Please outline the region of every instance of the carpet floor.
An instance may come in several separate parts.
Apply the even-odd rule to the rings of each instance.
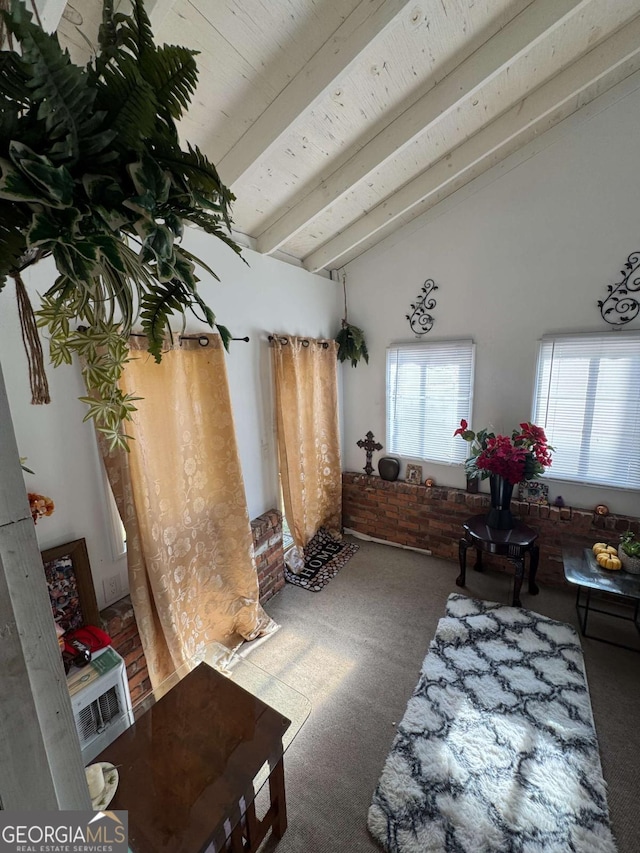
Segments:
[[[510,604],[513,575],[489,571],[481,575],[469,570],[464,591],[454,585],[459,570],[455,563],[380,544],[360,541],[360,549],[320,595],[311,596],[304,590],[288,585],[265,607],[282,628],[250,653],[250,659],[309,697],[314,710],[286,754],[285,763],[289,826],[277,849],[279,853],[369,853],[381,850],[366,830],[368,808],[396,730],[418,678],[420,668],[450,592]],[[640,728],[637,724],[637,710],[640,705],[640,658],[639,654],[581,637],[613,829],[619,853],[637,853],[640,834],[640,812],[637,808],[637,777],[640,764]],[[574,591],[543,587],[535,599],[523,592],[523,606],[577,627]],[[614,638],[632,627],[594,614],[592,627]],[[264,853],[275,848],[272,839],[266,839]]]

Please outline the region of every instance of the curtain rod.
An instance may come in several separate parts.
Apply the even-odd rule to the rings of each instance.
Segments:
[[[198,340],[201,346],[206,347],[208,344],[208,338],[206,334],[196,334],[192,335],[179,335],[177,336],[179,340]],[[249,336],[243,337],[233,337],[229,340],[236,341],[250,342]],[[148,337],[143,333],[134,333],[130,333],[130,337]],[[88,327],[82,325],[77,327],[79,332],[87,332]]]
[[[192,335],[178,335],[179,340],[198,340],[202,346],[208,346],[208,338],[206,334],[196,334]],[[249,335],[244,337],[233,337],[229,339],[233,341],[238,341],[249,342],[250,340]],[[143,334],[138,336],[144,336]]]
[[[276,338],[281,345],[285,345],[289,343],[289,337],[283,336],[277,336],[269,335],[268,338],[269,342],[273,342]],[[299,340],[303,346],[308,347],[311,343],[308,339],[304,338]],[[329,344],[325,341],[316,341],[322,348],[328,348]]]

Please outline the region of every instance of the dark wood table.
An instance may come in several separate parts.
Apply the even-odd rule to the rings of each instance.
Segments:
[[[129,845],[132,853],[203,853],[212,843],[219,852],[229,837],[231,851],[256,851],[270,827],[277,839],[283,835],[287,824],[284,780],[282,736],[290,724],[289,720],[240,686],[205,663],[201,663],[141,715],[134,724],[101,753],[96,760],[110,762],[118,767],[119,786],[109,808],[127,810],[129,818]],[[270,807],[262,821],[258,820],[255,811],[253,781],[266,761],[269,766]]]
[[[464,587],[466,580],[466,556],[468,548],[475,548],[476,555],[475,571],[483,572],[482,556],[483,552],[506,557],[513,563],[516,568],[513,595],[513,606],[521,607],[520,593],[525,571],[525,556],[529,554],[529,594],[538,595],[539,589],[535,582],[539,558],[539,547],[535,544],[538,536],[536,530],[518,522],[512,529],[503,530],[487,526],[487,514],[472,516],[463,525],[464,535],[459,541],[459,553],[460,573],[456,580],[457,586]]]

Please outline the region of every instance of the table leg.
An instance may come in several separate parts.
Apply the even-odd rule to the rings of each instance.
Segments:
[[[516,568],[514,584],[513,601],[513,607],[521,607],[520,593],[524,575],[524,555],[518,558],[511,558]]]
[[[539,559],[539,546],[534,546],[530,553],[529,580],[529,593],[536,596],[539,592],[539,588],[535,582]]]
[[[236,822],[232,830],[225,849],[229,849],[229,853],[243,853],[247,850],[248,838],[246,826],[246,800],[241,799],[238,803],[234,810],[234,814],[229,815],[229,819]]]
[[[225,846],[230,845],[230,853],[244,853],[245,849],[244,838],[242,826],[239,822],[233,829],[229,840]]]
[[[283,756],[282,756],[270,772],[269,781],[271,806],[274,810],[274,814],[272,826],[273,835],[278,839],[282,837],[287,827],[287,818],[285,788]]]
[[[579,585],[577,594],[576,605],[582,635],[587,637],[586,633],[591,591],[589,587],[586,590],[586,601],[584,605],[580,605],[580,601],[582,588]],[[584,607],[584,615],[581,615],[580,610],[580,606]]]
[[[459,557],[460,573],[455,582],[460,587],[464,587],[466,580],[466,553],[470,543],[466,539],[462,538],[459,541]]]
[[[480,548],[476,548],[476,559],[474,567],[474,570],[481,573],[484,572],[484,567],[482,555],[482,552]]]
[[[245,832],[247,845],[245,849],[250,851],[257,850],[266,832],[261,833],[262,828],[258,822],[255,807],[255,802],[251,801],[248,806],[245,813]]]

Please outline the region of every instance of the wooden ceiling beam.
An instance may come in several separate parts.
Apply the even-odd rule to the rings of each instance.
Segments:
[[[217,167],[223,181],[230,186],[237,182],[256,161],[274,148],[278,141],[300,115],[315,104],[335,82],[337,78],[344,74],[370,44],[383,33],[407,4],[409,0],[362,0],[327,41],[316,52],[309,61],[247,130],[230,151],[218,162]]]
[[[66,5],[66,0],[36,0],[36,7],[41,20],[43,29],[47,32],[54,33],[58,26]],[[26,5],[29,9],[29,4]]]
[[[323,180],[305,197],[258,236],[258,251],[268,254],[281,247],[357,184],[429,130],[433,124],[456,109],[460,104],[482,88],[517,59],[579,12],[591,0],[538,0],[524,10],[460,64],[453,71],[423,94],[417,101],[334,172]]]
[[[532,138],[539,130],[538,125],[563,106],[575,101],[574,111],[579,107],[578,98],[587,89],[611,74],[613,85],[640,68],[640,15],[628,24],[463,143],[448,153],[436,163],[304,259],[303,266],[310,271],[342,266],[348,253],[374,236],[381,240],[406,221],[406,215],[414,211],[416,217],[428,209],[428,202],[449,186],[453,191],[459,187],[455,183],[464,177],[465,183],[481,174],[512,151],[514,141],[524,145],[529,139],[521,139],[529,132]]]
[[[155,32],[159,29],[167,15],[171,10],[174,4],[174,0],[146,0],[145,6],[149,16],[152,28]]]

